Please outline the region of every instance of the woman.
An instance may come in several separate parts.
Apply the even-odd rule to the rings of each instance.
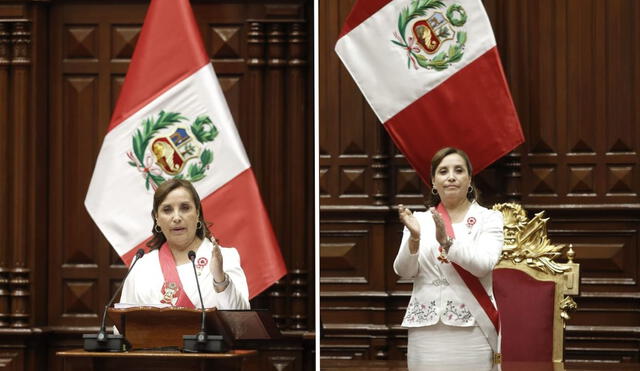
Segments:
[[[403,278],[412,278],[414,282],[412,294],[402,325],[408,328],[408,364],[410,369],[420,369],[424,366],[450,364],[473,365],[473,369],[491,368],[494,354],[498,354],[498,336],[499,326],[495,301],[493,297],[491,273],[501,254],[503,242],[503,221],[501,213],[484,208],[476,202],[476,191],[472,184],[472,167],[467,155],[461,150],[448,147],[437,152],[431,161],[432,200],[429,211],[413,213],[399,204],[399,217],[405,227],[401,244],[394,265],[395,272]]]
[[[143,305],[164,305],[194,308],[201,308],[200,300],[196,283],[196,274],[187,254],[191,250],[195,252],[195,265],[205,307],[215,307],[219,309],[249,309],[248,288],[245,276],[240,264],[240,258],[236,249],[219,247],[209,230],[203,216],[201,203],[198,194],[190,182],[183,180],[172,179],[161,184],[155,192],[152,213],[154,224],[152,229],[153,237],[146,245],[152,250],[138,262],[125,282],[120,302],[128,304]]]

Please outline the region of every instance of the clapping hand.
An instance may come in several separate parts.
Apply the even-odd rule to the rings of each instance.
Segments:
[[[435,208],[432,207],[429,209],[432,215],[435,224],[436,230],[436,238],[440,245],[445,245],[447,241],[447,236],[446,229],[443,218],[440,214]]]
[[[417,219],[409,209],[400,204],[398,207],[398,212],[400,220],[409,231],[411,235],[411,240],[419,242],[420,236],[420,227],[419,223]],[[410,243],[409,247],[411,252],[411,253],[415,253],[420,245],[417,243],[415,245]]]

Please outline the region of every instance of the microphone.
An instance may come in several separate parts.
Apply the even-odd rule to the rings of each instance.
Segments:
[[[103,314],[100,328],[97,334],[83,334],[84,344],[84,350],[89,351],[98,351],[121,352],[128,350],[130,345],[123,335],[107,334],[105,330],[105,324],[107,311],[121,290],[128,276],[137,262],[144,254],[144,250],[141,248],[136,251],[135,259],[118,288],[109,301],[105,306]]]
[[[200,331],[195,335],[183,335],[183,351],[193,353],[206,352],[213,353],[226,352],[227,348],[221,335],[207,335],[205,328],[205,309],[200,287],[195,264],[196,253],[191,249],[188,253],[188,257],[192,263],[200,300],[202,314]]]
[[[195,264],[195,258],[196,254],[192,249],[188,253],[188,257],[192,264],[196,277],[196,281],[200,300],[202,312],[201,325],[200,331],[197,335],[197,340],[200,342],[204,341],[206,336],[205,327],[205,309],[202,296],[196,269]]]

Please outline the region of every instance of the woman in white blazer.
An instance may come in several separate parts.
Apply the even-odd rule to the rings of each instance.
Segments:
[[[400,277],[413,279],[413,290],[402,325],[408,328],[408,349],[407,358],[410,371],[447,364],[466,365],[474,369],[491,369],[499,353],[499,321],[492,289],[492,270],[499,259],[503,244],[503,221],[501,213],[481,207],[476,200],[477,194],[472,184],[472,167],[467,155],[459,149],[448,147],[442,149],[435,154],[431,162],[432,194],[429,211],[413,213],[399,204],[399,217],[405,227],[401,244],[393,266],[395,271]]]
[[[248,288],[246,278],[241,266],[240,256],[235,248],[220,247],[209,230],[203,214],[201,202],[196,190],[190,182],[182,179],[170,179],[161,184],[155,191],[151,215],[153,219],[152,237],[146,244],[152,250],[145,255],[125,281],[120,302],[124,304],[143,305],[162,305],[193,308],[200,308],[200,290],[205,307],[223,309],[249,309]],[[193,264],[189,256],[190,251],[195,253]]]

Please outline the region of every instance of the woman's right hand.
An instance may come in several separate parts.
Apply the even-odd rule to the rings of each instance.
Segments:
[[[419,223],[417,219],[408,208],[405,208],[401,203],[398,208],[399,217],[401,221],[409,231],[411,235],[411,239],[416,240],[420,240],[420,227]]]

